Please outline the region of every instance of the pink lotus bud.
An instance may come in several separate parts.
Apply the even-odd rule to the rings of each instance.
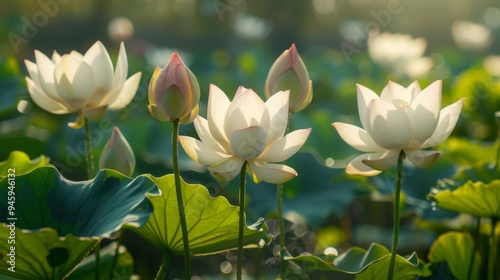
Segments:
[[[190,70],[185,65],[177,53],[174,53],[171,57],[165,68],[161,69],[157,67],[151,79],[149,87],[149,103],[148,108],[152,116],[157,119],[164,122],[180,119],[184,124],[191,122],[194,117],[191,117],[195,109],[197,112],[197,107],[200,97],[200,90],[198,82],[196,78]]]
[[[132,176],[135,168],[136,162],[135,156],[129,144],[121,132],[118,127],[115,126],[112,133],[110,138],[106,144],[101,154],[99,161],[99,168],[102,169],[106,168],[111,169],[118,171],[127,176]]]
[[[299,54],[294,44],[281,55],[274,63],[270,69],[265,85],[265,90],[267,98],[276,92],[290,90],[289,109],[292,112],[296,112],[302,110],[309,105],[312,99],[312,82],[309,77],[306,67]]]

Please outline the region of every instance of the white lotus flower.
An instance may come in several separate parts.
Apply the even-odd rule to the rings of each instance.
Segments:
[[[422,91],[417,81],[406,88],[394,82],[389,82],[382,92],[380,97],[371,90],[361,85],[357,85],[358,110],[362,128],[349,124],[337,122],[332,124],[336,129],[343,140],[352,147],[365,153],[353,159],[346,168],[346,173],[368,176],[374,176],[391,167],[397,161],[400,151],[404,152],[406,159],[416,166],[422,168],[430,167],[440,158],[441,152],[432,150],[422,150],[438,145],[448,138],[456,124],[462,108],[464,98],[440,110],[441,104],[441,94],[442,80],[437,80]]]
[[[229,181],[238,175],[244,163],[248,163],[247,171],[256,183],[261,180],[271,183],[284,183],[297,175],[296,171],[288,166],[280,164],[272,164],[268,162],[281,162],[286,160],[298,151],[307,139],[311,129],[302,129],[294,131],[284,136],[288,120],[289,92],[281,91],[271,96],[265,103],[253,90],[242,87],[238,89],[232,103],[218,87],[211,85],[208,106],[207,119],[198,115],[194,121],[195,128],[201,141],[191,137],[179,136],[179,141],[186,152],[194,161],[208,166],[208,169],[215,178],[222,181]]]
[[[453,38],[457,46],[465,50],[477,52],[481,52],[487,48],[491,45],[493,41],[492,36],[490,30],[486,26],[479,24],[471,22],[465,21],[455,21],[452,26],[452,32]]]
[[[426,74],[433,67],[433,60],[428,57],[423,57],[426,47],[426,40],[422,38],[413,39],[410,35],[402,34],[393,34],[386,32],[379,34],[371,34],[368,39],[368,51],[371,58],[375,63],[388,68],[396,74],[399,75],[403,75],[412,78],[417,78]]]
[[[28,90],[35,103],[43,109],[54,114],[78,113],[77,121],[68,125],[74,128],[83,126],[83,118],[94,120],[103,117],[107,109],[116,110],[123,108],[128,105],[135,95],[141,78],[140,71],[127,80],[128,64],[124,44],[121,42],[116,68],[114,69],[110,58],[102,42],[98,41],[83,55],[73,50],[70,54],[59,55],[55,50],[51,59],[39,51],[35,50],[36,63],[26,60],[25,61],[30,77],[26,77]]]

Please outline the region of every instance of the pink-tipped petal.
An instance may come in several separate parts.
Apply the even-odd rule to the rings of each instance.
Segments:
[[[244,161],[234,156],[226,159],[223,161],[217,164],[209,166],[208,169],[212,176],[218,180],[223,182],[227,182],[235,178],[240,172]]]
[[[277,164],[260,163],[256,162],[251,162],[250,167],[257,177],[263,181],[273,184],[279,184],[284,183],[292,179],[297,176],[297,172],[289,166]]]
[[[414,165],[418,167],[423,169],[428,168],[434,165],[439,159],[441,155],[441,152],[435,151],[413,150],[409,151],[405,151],[406,156],[409,161]]]
[[[396,106],[392,103],[379,99],[375,99],[368,105],[367,124],[366,131],[368,132],[374,141],[376,143],[381,147],[389,150],[402,148],[406,146],[412,138],[412,130],[410,121],[405,111],[398,106]]]
[[[453,130],[457,122],[460,115],[465,98],[461,98],[461,99],[454,103],[446,107],[441,110],[439,119],[438,124],[433,135],[421,146],[422,150],[424,148],[433,147],[438,145],[445,141],[449,136]]]
[[[347,144],[356,149],[363,152],[375,152],[385,150],[379,146],[375,143],[370,135],[363,129],[356,126],[344,123],[336,122],[331,125],[336,129],[340,136]]]
[[[292,132],[270,145],[258,158],[259,161],[264,162],[281,162],[286,160],[296,153],[303,145],[307,139],[311,131],[311,127],[307,129],[296,130]]]
[[[225,160],[228,156],[219,153],[213,150],[204,143],[194,138],[185,136],[179,136],[179,141],[184,150],[192,160],[193,160],[204,165],[213,165]]]
[[[403,92],[405,91],[405,87],[397,83],[390,81],[389,81],[382,91],[380,98],[384,100],[389,101],[396,99],[401,99],[402,97]]]

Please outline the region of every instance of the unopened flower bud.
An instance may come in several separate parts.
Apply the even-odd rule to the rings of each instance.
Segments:
[[[127,176],[132,176],[134,172],[136,161],[135,156],[129,144],[121,132],[118,127],[115,126],[112,133],[110,138],[106,144],[101,154],[99,161],[99,169],[112,169],[118,171]]]
[[[274,63],[270,69],[265,85],[265,90],[267,98],[276,92],[290,90],[289,109],[292,112],[296,112],[304,109],[310,104],[313,95],[312,90],[312,82],[309,77],[306,67],[299,54],[294,44],[281,55]]]
[[[198,82],[195,76],[183,62],[176,52],[171,57],[165,68],[156,68],[151,79],[148,92],[149,102],[148,108],[152,116],[157,119],[164,122],[169,121],[173,121],[179,119],[182,123],[186,124],[194,120],[193,113],[196,117],[197,108],[200,97],[200,90]]]

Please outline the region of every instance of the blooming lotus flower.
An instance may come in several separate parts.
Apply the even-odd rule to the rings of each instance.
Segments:
[[[426,74],[433,67],[433,62],[431,58],[427,57],[423,57],[426,47],[426,40],[422,38],[417,38],[415,39],[408,35],[402,34],[393,34],[386,32],[379,34],[371,34],[368,39],[368,50],[370,57],[375,63],[388,68],[394,73],[412,78],[417,78]]]
[[[136,159],[132,149],[128,142],[121,132],[118,127],[115,126],[112,133],[110,138],[106,144],[101,154],[99,161],[99,168],[102,169],[106,168],[116,170],[127,176],[132,176],[135,168],[136,163]]]
[[[179,119],[183,124],[191,123],[198,113],[198,104],[200,97],[200,90],[198,82],[196,78],[190,70],[185,65],[177,53],[173,53],[167,65],[162,69],[157,66],[150,82],[148,95],[150,104],[148,108],[152,116],[159,120],[164,122]]]
[[[294,44],[293,43],[289,50],[284,51],[272,65],[268,74],[265,85],[265,91],[267,98],[279,91],[290,90],[289,110],[292,112],[296,112],[302,110],[308,106],[312,100],[312,82],[309,77],[306,67],[299,54]]]
[[[358,110],[362,128],[349,124],[337,122],[332,124],[336,129],[343,140],[352,147],[365,153],[353,159],[346,168],[346,173],[370,176],[376,175],[389,168],[397,161],[399,153],[403,151],[406,159],[416,166],[422,168],[431,167],[440,157],[441,153],[433,150],[423,150],[440,144],[449,136],[455,126],[461,111],[465,97],[441,110],[441,92],[442,82],[437,80],[422,91],[417,81],[406,88],[394,82],[389,82],[382,92],[380,97],[371,90],[361,85],[357,85]]]
[[[298,151],[304,143],[310,133],[311,129],[302,129],[294,131],[284,136],[288,119],[288,110],[289,92],[280,91],[269,98],[265,103],[253,90],[242,87],[238,89],[231,103],[227,97],[218,87],[211,85],[208,106],[207,119],[197,115],[194,121],[195,128],[201,141],[191,137],[179,136],[179,141],[186,152],[194,161],[208,166],[208,169],[215,178],[225,182],[233,179],[240,171],[244,163],[248,163],[247,171],[256,183],[261,180],[271,183],[284,183],[297,175],[295,170],[285,165],[273,164],[269,162],[281,162],[286,160]]]
[[[457,46],[464,50],[476,52],[480,52],[484,50],[490,46],[493,41],[490,30],[486,27],[480,24],[475,23],[466,21],[455,21],[452,26],[452,32],[453,38]]]
[[[51,113],[56,114],[78,113],[77,122],[69,123],[70,127],[77,128],[83,125],[84,118],[92,120],[100,119],[106,113],[107,109],[116,110],[123,108],[128,105],[135,95],[141,78],[140,71],[127,79],[128,66],[124,44],[121,42],[116,69],[114,69],[110,58],[102,42],[98,41],[83,55],[75,51],[68,54],[60,55],[54,51],[51,59],[35,49],[36,63],[26,60],[25,61],[30,77],[26,77],[27,85],[30,96],[39,107]]]

